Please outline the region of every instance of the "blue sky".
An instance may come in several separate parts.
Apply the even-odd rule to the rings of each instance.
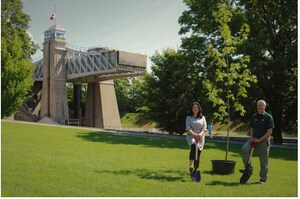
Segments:
[[[150,57],[156,50],[160,52],[166,48],[176,48],[180,46],[181,42],[181,37],[178,33],[180,26],[178,23],[178,19],[187,8],[185,4],[180,0],[23,0],[23,11],[31,16],[30,27],[28,30],[32,36],[34,41],[38,43],[41,48],[44,40],[44,31],[55,24],[49,19],[56,6],[56,23],[62,26],[66,31],[66,37],[67,43],[77,46],[83,47],[102,46],[130,52],[145,54]],[[43,52],[39,51],[34,57],[41,56]]]

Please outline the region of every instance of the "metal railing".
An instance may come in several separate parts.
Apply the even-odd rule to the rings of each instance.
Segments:
[[[72,49],[78,51],[85,52],[90,49],[87,47],[82,47],[67,43],[66,46],[67,48]]]
[[[66,125],[74,125],[74,124],[78,126],[80,125],[80,120],[78,119],[73,118],[71,119],[66,120]]]

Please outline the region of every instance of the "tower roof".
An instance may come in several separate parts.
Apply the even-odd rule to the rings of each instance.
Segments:
[[[45,31],[50,31],[55,30],[66,31],[58,24],[56,24],[52,26]]]
[[[61,38],[65,39],[65,34],[66,32],[60,25],[56,24],[52,26],[45,31],[44,32],[44,39],[57,38]]]

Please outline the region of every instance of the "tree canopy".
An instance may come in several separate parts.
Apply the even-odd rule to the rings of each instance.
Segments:
[[[30,17],[22,11],[23,6],[21,0],[3,0],[1,3],[1,75],[1,118],[9,116],[15,113],[20,108],[26,97],[33,83],[33,73],[34,67],[29,57],[36,51],[36,45],[32,42],[30,37],[26,31],[30,18]]]
[[[249,56],[245,54],[241,54],[237,53],[237,49],[247,38],[250,29],[246,23],[242,24],[240,29],[234,37],[228,24],[230,23],[235,10],[230,8],[227,4],[224,3],[219,5],[217,10],[213,14],[213,19],[218,23],[218,30],[214,37],[210,38],[207,47],[207,52],[206,59],[204,63],[206,72],[204,75],[204,87],[208,91],[206,95],[209,101],[213,101],[213,106],[217,106],[218,110],[213,114],[218,121],[227,120],[231,118],[232,112],[238,112],[241,116],[245,115],[244,105],[242,104],[242,100],[248,96],[247,90],[253,82],[256,82],[256,78],[247,67],[250,60]]]
[[[120,113],[123,114],[129,112],[138,112],[138,110],[142,105],[142,91],[143,77],[131,77],[127,78],[122,78],[114,80],[117,100]]]
[[[188,8],[183,12],[179,19],[181,27],[178,33],[183,36],[180,50],[166,49],[161,54],[157,53],[151,57],[153,64],[151,73],[146,76],[142,86],[141,92],[143,103],[140,103],[146,116],[158,123],[160,128],[172,133],[183,133],[185,117],[190,108],[191,102],[196,101],[200,102],[207,120],[211,121],[214,114],[215,122],[224,120],[224,116],[227,116],[226,100],[230,99],[233,118],[249,122],[251,116],[256,110],[256,102],[261,99],[267,100],[267,111],[273,115],[275,123],[275,128],[273,132],[274,143],[282,143],[282,132],[297,132],[297,16],[297,1],[268,0],[264,1],[254,0],[184,0]]]
[[[241,0],[239,4],[248,23],[251,29],[248,41],[245,45],[244,50],[250,53],[251,59],[250,66],[253,72],[258,78],[258,88],[253,88],[252,92],[258,98],[264,98],[270,107],[268,107],[274,118],[275,126],[273,134],[274,142],[278,143],[282,142],[281,131],[292,131],[297,132],[297,76],[298,72],[297,65],[297,45],[298,41],[297,32],[297,1],[293,0],[289,1],[275,0],[260,1],[256,0],[246,1],[248,0]]]
[[[201,81],[199,78],[199,68],[192,67],[183,52],[172,49],[165,49],[162,54],[157,53],[151,57],[153,64],[152,69],[152,73],[146,75],[143,89],[144,109],[145,115],[158,123],[160,129],[172,133],[184,133],[185,129],[185,119],[193,101],[202,101],[203,96],[201,94],[200,90]]]
[[[211,60],[204,56],[212,52],[213,48],[209,49],[205,48],[210,41],[215,38],[222,37],[221,33],[218,29],[219,25],[217,20],[214,20],[216,12],[221,15],[226,19],[227,13],[219,10],[220,5],[225,4],[229,6],[231,20],[228,23],[228,28],[231,32],[232,36],[237,36],[243,24],[248,24],[250,30],[246,40],[241,45],[236,48],[236,53],[244,55],[249,55],[249,60],[248,67],[252,74],[257,77],[257,86],[252,85],[247,89],[248,97],[241,102],[245,108],[245,112],[247,119],[255,110],[255,105],[257,100],[264,99],[268,102],[268,110],[273,115],[275,123],[275,128],[273,132],[274,142],[278,143],[282,143],[282,131],[296,131],[297,127],[297,26],[297,0],[290,1],[272,0],[260,1],[254,0],[184,0],[188,8],[179,19],[181,26],[179,33],[186,36],[182,41],[182,46],[188,53],[192,57],[197,57],[204,65],[204,67],[209,66]],[[221,42],[217,45],[221,46]]]

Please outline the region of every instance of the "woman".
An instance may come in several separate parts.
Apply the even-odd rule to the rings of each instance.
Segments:
[[[203,115],[202,109],[199,103],[198,102],[194,102],[191,109],[190,113],[186,118],[186,128],[187,132],[186,137],[188,143],[190,147],[189,162],[189,168],[190,172],[196,171],[198,169],[199,165],[199,161],[201,152],[204,146],[205,137],[205,133],[207,130],[207,125],[205,117]]]

